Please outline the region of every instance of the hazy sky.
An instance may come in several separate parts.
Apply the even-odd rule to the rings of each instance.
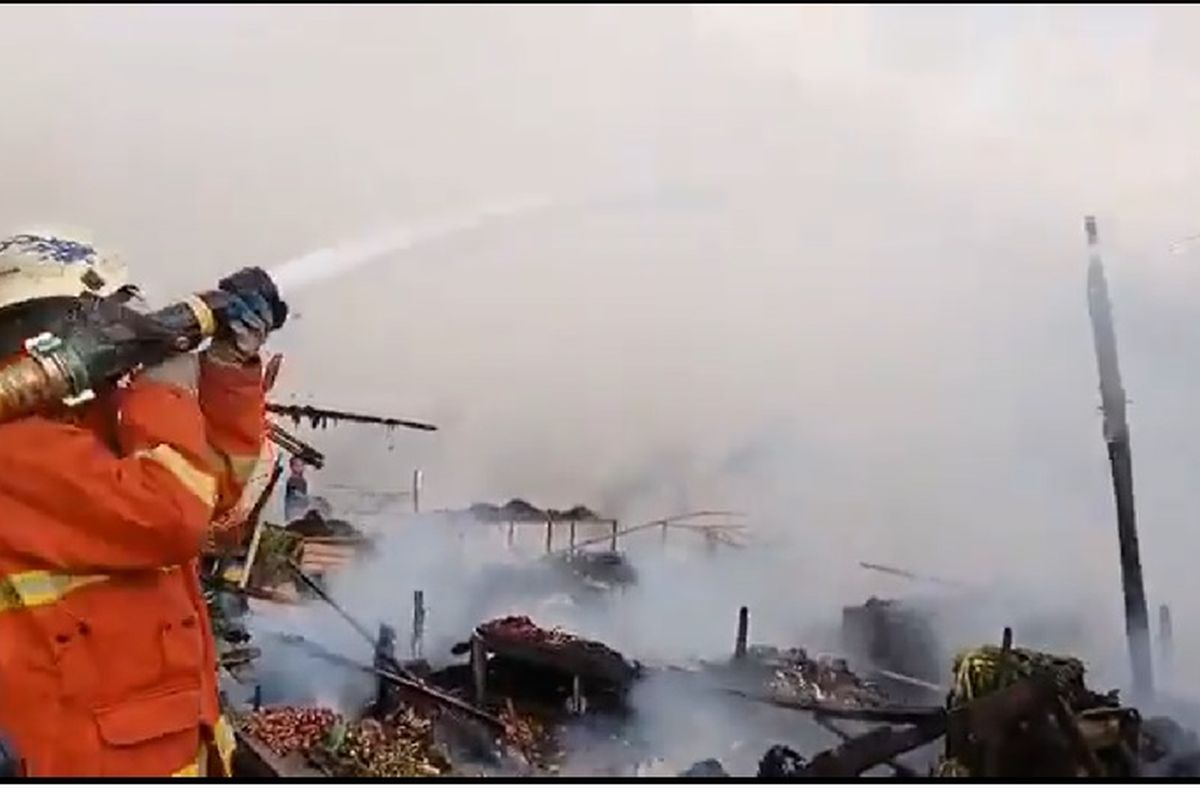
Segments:
[[[1200,560],[1200,422],[1196,421],[1200,249],[1171,256],[1169,243],[1199,230],[1200,12],[1188,7],[317,7],[2,8],[1,86],[2,227],[50,221],[85,227],[121,249],[159,297],[204,287],[243,263],[271,263],[420,217],[532,192],[563,199],[563,204],[402,255],[292,298],[300,315],[278,341],[287,356],[279,396],[423,417],[445,426],[436,437],[397,433],[391,450],[374,431],[343,429],[316,437],[331,455],[330,479],[399,485],[422,464],[432,504],[523,496],[544,504],[590,503],[630,518],[686,505],[737,504],[770,520],[761,530],[842,568],[864,558],[959,575],[1017,576],[1095,598],[1119,631],[1115,534],[1085,302],[1082,216],[1097,213],[1108,262],[1130,408],[1144,559],[1151,601],[1177,604],[1180,639],[1200,632],[1188,565]]]

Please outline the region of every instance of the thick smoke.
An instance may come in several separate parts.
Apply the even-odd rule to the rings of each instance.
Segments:
[[[709,651],[728,639],[737,605],[753,605],[756,632],[786,638],[828,619],[841,604],[909,588],[855,567],[863,559],[955,578],[991,591],[957,639],[998,638],[1000,625],[1073,644],[1116,685],[1127,679],[1114,525],[1084,297],[1082,215],[1099,215],[1130,408],[1145,573],[1152,606],[1172,605],[1180,676],[1200,664],[1200,615],[1189,580],[1200,546],[1189,525],[1199,512],[1200,433],[1192,368],[1199,292],[1195,251],[1172,255],[1167,245],[1196,231],[1198,153],[1196,11],[1186,7],[926,8],[896,7],[303,7],[4,8],[3,84],[4,227],[60,221],[119,246],[156,297],[192,290],[249,261],[270,264],[411,220],[455,214],[512,193],[600,199],[636,186],[640,196],[564,207],[416,248],[295,298],[303,311],[276,340],[287,356],[277,397],[430,419],[443,427],[433,436],[342,427],[313,436],[330,455],[327,480],[395,491],[417,465],[427,473],[427,508],[523,496],[540,505],[591,504],[630,522],[694,506],[725,506],[751,514],[755,549],[721,567],[647,567],[646,605],[676,612],[696,593],[694,614],[669,626],[678,653]],[[430,590],[430,620],[449,636],[471,615],[432,589],[460,579],[452,542],[418,534],[409,553],[383,559]],[[374,617],[403,618],[409,587],[397,579],[377,601]],[[628,642],[643,644],[642,618],[633,599],[621,614]],[[1079,618],[1079,626],[1023,624],[1036,614]],[[716,581],[706,594],[687,581]]]

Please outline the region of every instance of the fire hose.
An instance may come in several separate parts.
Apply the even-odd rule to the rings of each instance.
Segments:
[[[73,407],[92,399],[99,388],[113,384],[134,371],[163,362],[174,355],[192,351],[212,336],[226,330],[236,287],[250,285],[276,288],[269,275],[258,267],[239,270],[221,281],[217,290],[203,292],[147,315],[125,309],[96,317],[60,336],[47,331],[26,341],[23,353],[0,369],[0,423],[27,416],[60,403]],[[286,319],[286,306],[277,300],[276,328]]]

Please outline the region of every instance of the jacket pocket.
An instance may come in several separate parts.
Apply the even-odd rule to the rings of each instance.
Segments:
[[[190,610],[161,622],[160,632],[163,658],[164,680],[174,682],[183,679],[197,680],[200,670],[204,669],[203,656],[203,637],[198,616]]]
[[[138,776],[168,776],[195,761],[200,747],[200,692],[195,687],[132,699],[93,711],[103,750],[103,771],[105,775]]]

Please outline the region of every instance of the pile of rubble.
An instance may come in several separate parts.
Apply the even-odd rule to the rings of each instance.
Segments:
[[[242,722],[242,729],[276,755],[283,757],[295,752],[305,753],[317,746],[340,719],[339,715],[327,708],[283,706],[275,708],[261,709],[246,716]]]
[[[591,678],[622,687],[628,686],[639,674],[639,666],[628,661],[618,652],[601,643],[579,637],[556,628],[551,629],[540,627],[527,616],[509,616],[484,623],[477,627],[476,634],[490,651],[507,658],[534,663],[568,674]]]
[[[299,757],[325,775],[336,778],[437,776],[451,772],[452,766],[434,737],[434,719],[406,706],[382,719],[366,718],[350,721],[328,708],[306,708],[286,706],[259,710],[240,717],[238,726],[243,735],[281,759]]]
[[[309,753],[310,761],[331,775],[341,778],[391,777],[427,777],[449,773],[452,768],[449,760],[436,744],[433,735],[433,721],[409,708],[405,708],[383,720],[369,718],[350,723],[336,723],[321,743]]]
[[[877,686],[861,678],[850,670],[846,660],[823,655],[812,658],[801,648],[780,649],[755,645],[747,650],[747,660],[770,669],[771,675],[765,687],[772,698],[786,701],[809,702],[835,702],[848,707],[871,707],[884,705],[885,697]]]

